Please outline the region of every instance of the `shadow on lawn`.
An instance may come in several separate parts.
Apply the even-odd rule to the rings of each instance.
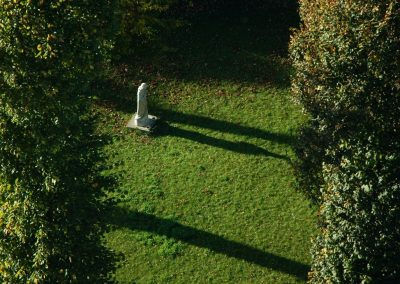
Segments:
[[[204,135],[200,133],[179,128],[172,126],[167,126],[167,128],[165,124],[164,128],[166,128],[165,134],[182,138],[219,148],[220,148],[238,153],[252,155],[260,155],[267,156],[275,158],[283,159],[287,161],[291,161],[288,157],[270,152],[262,148],[246,142],[233,142]]]
[[[115,109],[128,113],[132,112],[138,86],[143,82],[147,82],[153,90],[164,85],[168,86],[169,82],[194,82],[202,87],[212,86],[216,88],[222,83],[230,82],[239,86],[288,88],[290,84],[291,63],[288,57],[288,49],[290,34],[290,29],[299,25],[299,18],[297,10],[292,8],[272,8],[265,11],[258,11],[233,13],[224,13],[218,16],[202,17],[195,19],[188,25],[177,31],[166,40],[165,45],[170,47],[165,51],[160,48],[158,53],[151,52],[146,49],[142,52],[136,51],[130,56],[123,56],[121,60],[105,67],[105,69],[93,83],[93,93],[101,100],[97,101],[108,105]],[[163,90],[163,96],[171,98],[180,94]]]
[[[158,74],[165,78],[194,82],[213,81],[227,81],[242,84],[269,85],[287,88],[290,82],[290,63],[288,59],[288,48],[290,37],[290,29],[299,25],[299,18],[297,10],[295,6],[289,7],[271,7],[265,10],[235,11],[227,11],[219,15],[200,17],[191,19],[189,24],[177,31],[167,39],[165,43],[171,51],[164,54],[160,52],[157,60],[147,61],[145,53],[143,65],[149,72]]]
[[[223,81],[228,81],[236,83],[262,85],[272,85],[286,88],[290,83],[290,63],[287,59],[288,46],[290,35],[290,29],[298,25],[298,16],[296,9],[274,9],[269,11],[253,11],[249,13],[229,13],[218,17],[200,18],[170,40],[170,46],[174,47],[177,52],[165,56],[162,65],[157,64],[150,67],[167,78],[196,82],[200,82],[204,80]]]
[[[160,115],[162,119],[168,122],[173,122],[214,130],[221,132],[228,133],[248,137],[252,137],[275,142],[280,144],[293,145],[295,142],[296,137],[286,134],[274,133],[256,128],[247,126],[243,126],[235,123],[215,119],[203,116],[196,115],[192,114],[188,114],[171,110],[162,109],[157,111]]]
[[[223,15],[197,18],[183,28],[173,33],[164,43],[169,48],[153,48],[157,51],[150,51],[146,48],[142,51],[136,50],[129,56],[124,56],[110,67],[106,74],[95,83],[95,93],[112,101],[120,99],[132,101],[138,86],[143,82],[147,82],[152,88],[169,81],[195,82],[201,85],[217,85],[223,82],[230,82],[241,85],[250,85],[254,87],[269,87],[287,88],[290,84],[291,63],[288,57],[288,49],[290,34],[290,29],[299,25],[299,17],[296,9],[275,9],[264,11],[254,11],[247,13],[224,13]],[[114,97],[117,93],[119,98]]]
[[[208,249],[217,253],[252,263],[260,266],[278,271],[297,277],[298,279],[305,280],[310,267],[307,265],[270,253],[252,247],[247,245],[232,241],[211,233],[180,224],[172,220],[164,219],[148,214],[124,210],[120,208],[115,211],[111,221],[113,225],[134,230],[150,232],[159,235],[178,240],[197,247]]]
[[[239,153],[251,155],[259,155],[281,159],[290,162],[290,158],[286,156],[270,152],[258,146],[242,141],[238,142],[234,142],[205,135],[197,132],[176,127],[176,126],[169,125],[166,122],[172,122],[213,130],[220,132],[267,140],[282,144],[292,144],[295,138],[289,135],[273,133],[255,128],[243,126],[233,123],[201,116],[190,114],[186,114],[170,110],[160,110],[159,112],[165,121],[165,122],[161,122],[154,133],[154,135],[167,136],[174,136],[186,139],[200,143]]]

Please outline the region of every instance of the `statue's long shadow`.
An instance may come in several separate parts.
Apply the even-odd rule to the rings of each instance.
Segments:
[[[220,132],[272,141],[281,144],[286,144],[290,145],[294,143],[295,138],[289,135],[270,132],[251,127],[243,126],[233,123],[201,116],[191,114],[187,114],[169,110],[161,110],[158,112],[162,116],[164,122],[160,122],[158,128],[153,134],[163,136],[174,136],[190,140],[199,143],[219,148],[238,153],[250,155],[258,155],[276,158],[290,161],[289,157],[271,152],[258,146],[242,141],[238,142],[234,142],[209,136],[193,131],[170,125],[166,122],[189,125],[201,128],[214,130]]]
[[[164,128],[164,132],[170,135],[190,140],[199,143],[204,144],[234,152],[243,154],[252,155],[258,155],[267,156],[271,157],[285,160],[290,162],[290,158],[279,154],[273,153],[255,145],[245,142],[233,142],[208,136],[197,132],[191,131],[176,127],[164,124],[162,127]]]
[[[291,135],[279,133],[275,133],[248,126],[243,126],[232,122],[224,121],[202,116],[192,114],[188,114],[171,110],[161,109],[157,111],[160,115],[163,120],[168,122],[172,122],[189,125],[214,130],[221,132],[244,136],[249,137],[257,138],[270,141],[281,144],[285,144],[293,146],[295,142],[296,138]]]
[[[220,236],[201,230],[180,224],[176,221],[160,218],[156,216],[138,212],[134,212],[121,209],[114,211],[114,215],[110,221],[118,227],[127,228],[134,230],[149,232],[175,239],[197,247],[208,249],[217,253],[258,265],[267,268],[282,272],[296,277],[302,280],[306,280],[307,272],[311,269],[308,265],[291,260],[281,256],[266,252],[250,246],[226,239]]]

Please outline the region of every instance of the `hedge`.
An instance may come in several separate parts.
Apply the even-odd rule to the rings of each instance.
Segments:
[[[399,209],[400,161],[400,57],[400,2],[393,0],[374,1],[370,0],[301,0],[300,5],[302,28],[295,33],[291,43],[291,55],[294,63],[293,92],[310,118],[310,123],[304,128],[297,151],[299,159],[298,168],[299,184],[305,193],[320,206],[320,233],[314,242],[312,270],[310,276],[310,283],[370,283],[395,282],[400,280],[400,213]]]
[[[94,134],[90,118],[87,114],[87,98],[90,79],[94,74],[96,65],[106,50],[105,32],[112,12],[111,2],[107,0],[58,1],[28,0],[5,0],[0,2],[0,283],[55,283],[82,282],[102,283],[108,280],[108,252],[101,244],[101,235],[104,228],[100,221],[103,194],[100,177],[96,168],[99,157],[96,147],[98,140]]]

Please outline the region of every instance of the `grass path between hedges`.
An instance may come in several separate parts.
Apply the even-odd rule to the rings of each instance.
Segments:
[[[104,148],[109,168],[104,174],[116,177],[118,184],[115,194],[121,200],[108,220],[114,227],[106,236],[108,246],[124,256],[116,273],[116,279],[121,283],[304,283],[310,264],[310,239],[315,231],[315,214],[303,196],[295,191],[292,165],[296,130],[306,119],[292,100],[289,85],[289,64],[287,58],[288,27],[295,21],[283,12],[273,11],[270,16],[240,16],[228,18],[211,18],[197,22],[170,41],[176,49],[166,56],[140,62],[121,64],[100,87],[104,92],[96,102],[96,109],[100,116],[99,129],[113,140]],[[124,127],[135,109],[136,88],[143,80],[150,84],[149,112],[163,119],[154,134],[149,135]]]

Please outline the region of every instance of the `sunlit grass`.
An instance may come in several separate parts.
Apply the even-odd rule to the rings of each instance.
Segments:
[[[121,200],[109,219],[114,229],[106,235],[109,247],[124,255],[115,278],[122,283],[291,283],[305,281],[310,262],[309,247],[314,228],[315,217],[305,198],[295,191],[292,163],[296,131],[305,118],[292,100],[288,82],[289,66],[284,54],[278,53],[287,38],[272,27],[264,32],[255,28],[264,22],[261,18],[249,19],[246,26],[239,21],[210,20],[193,26],[192,31],[200,31],[179,43],[181,52],[159,61],[157,65],[144,62],[141,68],[126,63],[117,82],[125,82],[126,90],[97,100],[97,110],[100,115],[100,129],[114,139],[104,150],[108,158],[109,169],[105,174],[116,177],[118,184],[115,194]],[[150,113],[162,118],[157,130],[151,135],[123,127],[135,110],[134,105],[135,88],[143,79],[150,84]],[[246,31],[250,33],[245,36],[247,43],[239,35]],[[275,23],[277,29],[283,23]]]

